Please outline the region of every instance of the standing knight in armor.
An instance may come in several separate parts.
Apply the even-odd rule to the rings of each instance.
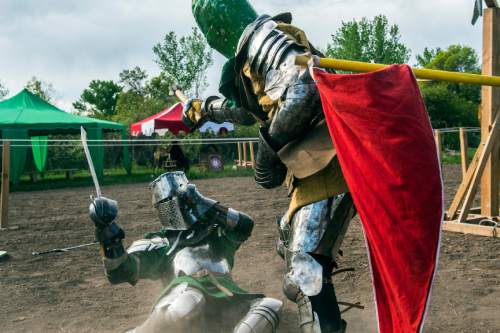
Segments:
[[[157,211],[163,228],[160,232],[147,234],[144,239],[136,241],[125,251],[122,242],[125,236],[123,231],[116,222],[118,208],[116,201],[101,197],[94,199],[90,206],[90,217],[96,227],[96,237],[101,246],[101,253],[106,275],[112,284],[127,282],[134,285],[141,279],[161,279],[165,286],[150,315],[142,325],[131,331],[136,333],[199,332],[276,333],[282,301],[257,294],[251,294],[240,288],[231,278],[234,256],[239,247],[251,234],[254,223],[248,215],[226,207],[200,194],[194,185],[189,183],[183,172],[171,172],[161,176],[150,185],[153,195],[153,205]]]
[[[340,246],[355,211],[352,199],[342,174],[323,114],[321,100],[315,83],[308,69],[295,65],[295,56],[304,54],[320,55],[307,38],[303,31],[291,24],[292,18],[289,13],[274,16],[258,15],[247,0],[193,0],[192,8],[195,19],[210,45],[230,60],[223,66],[221,82],[219,89],[224,98],[213,96],[203,100],[193,99],[186,103],[184,109],[184,119],[187,125],[194,129],[209,121],[219,122],[228,121],[244,125],[260,124],[259,143],[256,158],[255,181],[266,189],[277,187],[286,182],[291,200],[289,208],[279,224],[280,234],[278,253],[286,260],[286,271],[283,281],[283,289],[286,296],[298,305],[300,328],[303,333],[319,332],[328,333],[345,332],[346,324],[341,317],[331,277]]]

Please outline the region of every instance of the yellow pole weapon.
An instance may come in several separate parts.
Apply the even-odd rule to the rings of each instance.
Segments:
[[[445,81],[449,82],[475,84],[479,85],[494,86],[500,87],[500,76],[490,76],[475,74],[428,69],[412,68],[412,70],[418,79],[427,80]],[[328,58],[313,57],[314,66],[324,68],[356,72],[371,72],[379,70],[389,66],[389,65],[362,62]],[[309,56],[297,56],[295,63],[298,65],[306,66],[311,59]]]

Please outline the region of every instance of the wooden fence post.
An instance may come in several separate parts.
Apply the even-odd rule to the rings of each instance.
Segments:
[[[240,167],[242,164],[242,153],[241,142],[238,142],[237,145],[238,152],[238,156],[237,167]]]
[[[488,8],[485,9],[483,23],[483,39],[482,74],[489,75],[500,75],[500,10],[498,2],[491,1],[487,1]],[[481,181],[481,216],[499,216],[499,201],[500,165],[500,142],[494,142],[492,147],[491,154],[488,158]],[[496,115],[499,111],[500,107],[500,88],[483,86],[482,91],[481,116],[481,138],[484,143],[487,140]]]
[[[8,215],[9,205],[10,176],[10,141],[3,141],[2,162],[2,184],[0,206],[1,215],[0,218],[0,229],[5,229],[9,227]]]
[[[461,159],[462,173],[462,180],[464,179],[467,172],[468,164],[468,139],[466,130],[464,128],[460,128],[459,134],[460,138]]]
[[[484,175],[484,171],[487,164],[488,158],[492,152],[493,148],[497,142],[497,138],[499,133],[500,125],[500,113],[498,113],[495,118],[490,134],[485,143],[484,149],[481,154],[477,168],[472,179],[466,195],[464,201],[458,220],[458,222],[462,223],[466,221],[468,215],[482,175]]]
[[[435,131],[434,129],[434,136],[437,150],[439,161],[441,164],[442,162],[442,139],[440,130],[436,129]]]
[[[242,143],[243,151],[243,165],[246,169],[247,165],[247,149],[246,142],[244,142]]]
[[[252,168],[255,169],[255,164],[254,147],[254,142],[250,142],[250,156]]]

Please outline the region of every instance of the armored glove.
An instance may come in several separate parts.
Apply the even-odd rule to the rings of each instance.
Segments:
[[[95,231],[96,239],[100,242],[103,253],[106,258],[117,258],[124,254],[125,251],[121,242],[125,236],[124,232],[115,221],[118,211],[117,202],[113,200],[103,197],[97,197],[99,198],[94,198],[89,208],[89,214],[90,218],[94,223],[96,228]]]
[[[235,238],[243,237],[237,241],[245,241],[251,233],[254,223],[252,219],[248,215],[230,208],[221,205],[216,201],[202,195],[193,184],[188,184],[183,194],[186,203],[190,209],[192,214],[198,219],[203,219],[213,225],[216,224],[225,228],[235,231]]]
[[[197,189],[195,185],[189,184],[181,195],[185,201],[191,212],[198,220],[204,218],[206,213],[213,207],[217,204],[217,201],[206,197],[201,194]]]
[[[184,105],[183,114],[183,122],[191,129],[197,128],[204,124],[211,117],[213,110],[215,104],[217,104],[216,108],[220,108],[222,104],[222,100],[215,96],[210,96],[204,101],[200,99],[191,99],[187,101]]]
[[[270,146],[266,127],[262,127],[259,131],[259,141],[258,150],[256,155],[255,174],[255,179],[258,184],[267,189],[270,189],[281,185],[284,181],[286,177],[287,169],[280,159],[275,150]]]
[[[201,120],[205,117],[206,113],[202,100],[198,99],[190,99],[184,104],[183,113],[183,120],[184,124],[188,126],[191,129],[195,128]]]

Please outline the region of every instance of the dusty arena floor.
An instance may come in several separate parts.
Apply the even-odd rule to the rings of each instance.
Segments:
[[[144,281],[133,287],[128,285],[110,286],[104,276],[96,246],[65,253],[60,253],[37,257],[31,255],[32,250],[42,250],[79,244],[93,241],[93,227],[87,216],[90,188],[20,193],[11,195],[11,225],[20,226],[18,230],[0,232],[0,250],[7,250],[13,256],[9,261],[0,263],[0,332],[121,332],[140,323],[145,319],[160,288],[159,282]],[[440,264],[425,332],[500,332],[500,240],[460,234],[444,233]],[[261,292],[282,299],[281,290],[282,261],[274,251],[276,237],[275,218],[286,210],[287,200],[284,189],[266,191],[258,188],[250,177],[196,181],[201,192],[254,217],[256,224],[252,237],[239,251],[234,272],[235,280],[248,290]],[[345,316],[349,323],[348,332],[376,332],[372,291],[365,246],[359,221],[355,220],[343,245],[344,256],[340,261],[341,267],[355,267],[355,272],[336,276],[335,281],[340,301],[361,302],[367,307],[364,311],[350,309]],[[159,226],[152,212],[147,184],[105,187],[104,194],[119,201],[120,209],[120,223],[127,233],[126,244]],[[296,313],[294,304],[286,301],[280,332],[296,332]],[[446,167],[445,174],[448,202],[458,184],[460,173],[459,167]]]

